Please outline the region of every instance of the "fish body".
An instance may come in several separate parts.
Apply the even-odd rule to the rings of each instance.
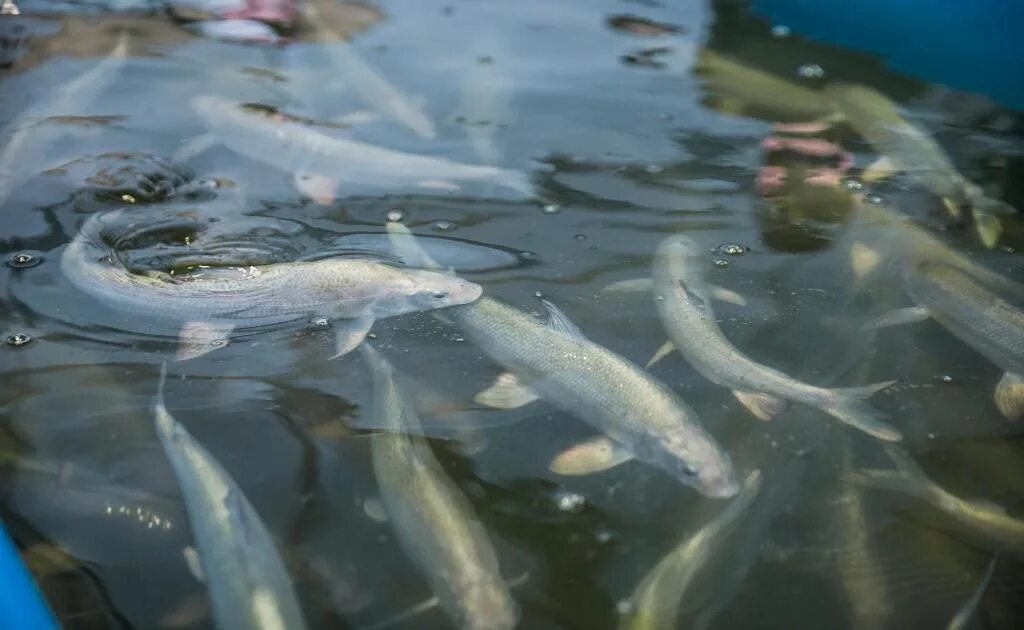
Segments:
[[[498,630],[514,628],[516,621],[516,607],[500,573],[497,557],[484,529],[466,498],[447,475],[424,438],[418,435],[419,420],[396,386],[390,364],[365,343],[360,350],[373,371],[375,395],[374,413],[385,431],[373,434],[371,441],[373,464],[383,503],[400,544],[429,583],[441,606],[460,628],[476,630]]]
[[[961,174],[937,142],[924,131],[904,118],[895,103],[874,89],[859,84],[833,83],[825,89],[837,111],[878,153],[889,161],[894,170],[905,172],[921,185],[943,199],[952,215],[959,219],[964,209],[972,211],[979,237],[987,247],[993,247],[998,241],[1002,232],[998,215],[1014,214],[1015,210],[1004,202],[986,197],[981,189]]]
[[[474,303],[451,309],[446,313],[476,345],[509,372],[499,377],[514,381],[520,391],[516,406],[540,397],[597,428],[616,444],[638,460],[661,468],[677,479],[710,497],[725,498],[735,495],[740,489],[730,457],[704,428],[695,412],[669,388],[623,357],[590,341],[554,306],[545,301],[551,320],[547,325],[492,298],[483,297]],[[386,226],[396,254],[411,266],[436,268],[437,264],[419,246],[414,237],[404,225],[392,222]]]
[[[210,453],[191,436],[188,431],[169,414],[164,405],[161,391],[154,406],[154,423],[159,440],[179,482],[197,549],[201,570],[208,587],[216,627],[228,630],[301,630],[306,627],[291,580],[269,532],[251,504],[231,477]]]
[[[488,182],[507,187],[528,195],[532,193],[532,187],[526,174],[508,169],[459,163],[444,158],[412,154],[326,134],[298,122],[287,120],[272,120],[257,111],[243,109],[236,104],[214,96],[201,96],[193,99],[193,106],[210,131],[228,147],[249,158],[286,171],[292,174],[310,173],[333,178],[339,181],[372,186],[390,187],[440,181],[471,181]]]
[[[810,89],[736,62],[709,49],[700,50],[696,69],[698,76],[706,83],[709,90],[716,95],[737,100],[742,105],[765,109],[775,113],[787,114],[796,119],[804,120],[821,118],[833,114],[833,108],[826,94],[820,90]]]
[[[803,383],[780,371],[758,363],[745,355],[732,345],[719,328],[711,302],[713,295],[703,276],[702,251],[690,237],[679,235],[666,238],[656,252],[653,273],[656,308],[673,344],[696,370],[712,382],[732,389],[739,399],[764,420],[781,410],[780,399],[808,404],[834,416],[841,421],[885,440],[897,440],[901,437],[899,432],[879,420],[880,415],[861,400],[888,384],[846,389],[826,389]]]
[[[708,561],[721,547],[722,539],[739,520],[756,497],[761,487],[761,476],[759,471],[753,471],[745,480],[740,491],[715,517],[671,551],[645,576],[630,598],[631,611],[621,619],[619,630],[672,630],[678,627],[677,620],[682,597],[695,578],[706,565]]]
[[[921,499],[946,516],[961,529],[978,538],[996,550],[1004,549],[1014,552],[1024,551],[1024,521],[1008,514],[1004,509],[982,500],[968,500],[954,495],[930,479],[911,457],[904,451],[892,445],[886,445],[886,451],[898,468],[894,470],[862,470],[848,475],[849,479],[859,484],[901,493]]]
[[[485,297],[469,307],[453,309],[448,314],[475,344],[515,376],[526,388],[565,411],[591,424],[639,460],[657,466],[708,496],[723,498],[734,495],[738,488],[730,458],[701,424],[697,414],[669,388],[623,357],[578,335],[556,330],[513,308]]]
[[[191,321],[227,321],[238,327],[284,322],[314,316],[343,319],[368,317],[377,318],[472,301],[481,294],[480,286],[444,274],[418,270],[405,270],[368,260],[342,259],[284,263],[242,269],[206,270],[194,276],[168,277],[128,273],[105,239],[115,227],[111,215],[93,215],[61,255],[61,271],[80,290],[115,308],[145,316],[154,320],[180,323]]]

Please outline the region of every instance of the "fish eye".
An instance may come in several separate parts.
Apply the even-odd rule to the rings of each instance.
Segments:
[[[682,474],[688,478],[695,479],[699,476],[698,470],[690,465],[684,464],[680,468]]]
[[[431,297],[435,299],[444,299],[448,297],[449,295],[447,292],[439,291],[432,293]]]

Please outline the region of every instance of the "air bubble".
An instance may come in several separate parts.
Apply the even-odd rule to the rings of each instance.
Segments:
[[[954,379],[951,375],[945,374],[947,375],[941,375],[939,378],[940,381],[947,384],[952,383]]]
[[[561,207],[557,204],[547,204],[542,207],[542,212],[546,214],[556,214],[561,211]]]
[[[455,230],[456,226],[453,222],[444,220],[435,221],[432,225],[432,230],[440,232],[450,232]]]
[[[537,258],[537,254],[533,252],[529,251],[520,251],[520,257],[527,260],[534,260]]]
[[[534,292],[534,296],[539,299],[543,299],[545,297],[543,293],[544,292],[542,292],[538,290]]]
[[[571,492],[562,492],[555,496],[556,505],[559,510],[565,512],[578,512],[584,507],[586,500],[584,496],[580,494]]]
[[[25,333],[13,333],[7,336],[6,343],[14,347],[24,346],[32,341],[32,337]]]
[[[596,541],[601,544],[606,544],[610,542],[613,538],[613,534],[608,530],[602,529],[595,532],[594,536]]]
[[[583,241],[587,240],[587,236],[585,234],[579,233],[581,234],[576,234],[574,235],[574,239],[578,241]]]
[[[661,166],[656,164],[649,164],[644,169],[646,173],[653,174],[658,174],[662,173],[665,169]]]
[[[719,245],[716,249],[718,253],[730,256],[740,256],[745,254],[751,249],[743,244],[730,242]]]
[[[406,216],[405,212],[399,209],[392,209],[387,212],[386,217],[389,222],[399,222],[403,220]]]
[[[332,325],[328,317],[314,317],[309,322],[310,326],[315,329],[327,329]]]
[[[798,68],[798,73],[800,77],[817,79],[823,77],[825,73],[823,68],[819,64],[810,63],[802,65]]]
[[[726,267],[730,265],[729,261],[723,258],[714,258],[713,261],[713,265],[717,267]]]
[[[864,198],[867,203],[872,205],[879,206],[884,205],[886,199],[882,196],[877,194],[867,194]]]
[[[19,252],[12,255],[8,260],[8,266],[15,268],[27,268],[35,266],[41,262],[40,258],[32,254],[25,252]]]
[[[858,192],[862,190],[864,186],[862,182],[854,178],[847,178],[843,183],[844,188],[849,191],[854,192]]]

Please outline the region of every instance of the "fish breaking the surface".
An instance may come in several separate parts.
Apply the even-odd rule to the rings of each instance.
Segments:
[[[318,317],[341,319],[337,355],[351,351],[366,334],[375,319],[471,302],[480,296],[480,286],[445,274],[421,270],[405,270],[373,261],[348,258],[274,264],[261,267],[205,269],[193,275],[175,276],[159,273],[147,275],[128,273],[108,241],[124,226],[121,212],[92,216],[61,255],[61,271],[77,288],[111,306],[152,320],[184,325],[182,338],[184,357],[188,359],[225,344],[227,335],[236,327],[251,327]]]

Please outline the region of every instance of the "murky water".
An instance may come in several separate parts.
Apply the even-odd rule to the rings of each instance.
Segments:
[[[836,387],[899,380],[870,400],[905,437],[901,444],[935,481],[959,497],[984,500],[1024,519],[1024,425],[1003,419],[991,396],[1002,371],[933,321],[865,333],[863,323],[912,302],[893,273],[857,282],[849,260],[857,211],[839,177],[855,176],[877,156],[870,145],[840,125],[813,135],[836,149],[818,156],[791,146],[772,151],[773,123],[809,121],[813,107],[779,94],[744,94],[749,79],[694,70],[702,49],[812,90],[837,80],[867,84],[897,100],[950,154],[959,171],[996,197],[1023,208],[1021,115],[1002,104],[896,74],[877,58],[804,40],[730,2],[381,2],[378,6],[317,3],[321,22],[300,24],[286,43],[227,42],[197,35],[143,3],[25,2],[19,16],[1,16],[0,120],[6,152],[0,173],[1,332],[2,514],[53,609],[66,628],[212,628],[205,586],[191,574],[181,550],[193,543],[178,483],[154,434],[151,411],[162,362],[169,361],[166,406],[235,478],[277,541],[311,628],[372,627],[432,597],[430,588],[383,521],[369,452],[374,421],[372,375],[358,352],[333,360],[333,326],[304,320],[235,332],[226,348],[174,363],[177,329],[102,303],[70,283],[60,269],[62,251],[90,215],[121,210],[135,222],[114,244],[128,270],[188,272],[213,258],[241,266],[349,255],[399,263],[383,230],[387,220],[402,220],[432,257],[511,306],[541,316],[541,296],[556,304],[593,341],[643,367],[667,337],[649,293],[605,293],[611,282],[651,276],[652,254],[666,235],[685,232],[703,247],[711,281],[744,295],[747,304],[716,304],[721,330],[746,355],[814,385]],[[1021,549],[963,528],[912,497],[846,483],[857,468],[894,468],[878,441],[800,403],[763,423],[674,352],[648,370],[687,401],[733,460],[741,478],[760,469],[763,485],[750,507],[712,548],[667,628],[944,628],[975,592],[994,554],[999,558],[968,627],[1015,628],[1024,617]],[[629,595],[663,556],[714,518],[726,502],[704,497],[655,468],[633,461],[590,476],[564,477],[548,471],[551,459],[595,430],[543,400],[506,412],[483,409],[472,398],[503,370],[454,325],[422,313],[377,320],[370,341],[394,365],[417,404],[434,452],[489,532],[524,628],[615,628],[630,610]],[[496,180],[416,178],[399,169],[369,178],[351,160],[303,161],[265,139],[247,154],[222,133],[213,144],[196,139],[211,131],[192,104],[197,95],[255,104],[269,125],[285,122],[395,150],[527,173],[531,194]],[[1024,281],[1020,217],[1003,217],[1001,245],[990,250],[944,216],[941,202],[909,177],[868,187],[882,205],[907,213],[943,242],[1003,276]],[[354,53],[428,120],[432,130],[381,112],[346,58]],[[451,620],[435,606],[387,628],[449,628]],[[782,189],[761,190],[767,168],[785,169]],[[832,186],[801,183],[815,168],[836,176]]]

